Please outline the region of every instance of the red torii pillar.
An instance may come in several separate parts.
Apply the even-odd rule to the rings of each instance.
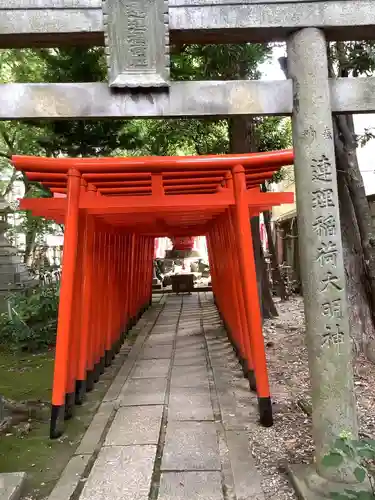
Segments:
[[[66,360],[68,359],[71,342],[71,322],[73,306],[74,280],[76,269],[76,258],[78,238],[79,203],[81,184],[81,177],[80,172],[74,169],[70,169],[68,173],[68,185],[67,208],[65,219],[65,226],[63,259],[62,263],[63,271],[61,279],[56,348],[55,354],[54,377],[54,381],[52,395],[52,407],[51,412],[50,435],[53,439],[61,435],[61,425],[65,418],[70,416],[75,402],[75,392],[67,394],[67,388],[69,373],[69,368]]]
[[[250,220],[248,207],[245,171],[243,167],[239,165],[232,169],[233,175],[233,183],[235,199],[235,215],[237,230],[237,236],[240,270],[241,268],[244,301],[247,323],[250,332],[252,356],[254,367],[260,417],[260,422],[265,426],[270,426],[273,424],[272,405],[268,380],[267,366],[262,329],[262,322],[260,306],[260,300],[258,293],[257,281]]]

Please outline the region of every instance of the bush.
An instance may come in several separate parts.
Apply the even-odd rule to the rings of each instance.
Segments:
[[[335,441],[334,446],[323,458],[322,465],[335,468],[342,466],[345,461],[352,464],[354,471],[354,475],[359,485],[363,483],[363,488],[350,489],[350,485],[342,491],[338,492],[330,491],[330,498],[337,500],[375,500],[375,480],[374,476],[375,450],[375,440],[366,438],[359,440],[352,440],[349,436],[343,435]]]
[[[17,292],[12,294],[8,298],[10,307],[8,313],[3,313],[0,317],[0,343],[5,345],[11,349],[33,352],[45,349],[54,345],[56,337],[58,305],[59,297],[59,285],[55,283],[47,286],[38,286],[34,288]]]

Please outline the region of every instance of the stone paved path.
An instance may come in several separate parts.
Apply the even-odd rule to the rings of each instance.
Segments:
[[[264,500],[259,477],[249,450],[247,425],[250,413],[256,412],[255,397],[250,392],[222,326],[210,293],[201,293],[188,296],[165,296],[145,314],[137,326],[139,333],[136,343],[108,392],[98,412],[74,456],[51,495],[49,500],[108,500],[194,500]]]

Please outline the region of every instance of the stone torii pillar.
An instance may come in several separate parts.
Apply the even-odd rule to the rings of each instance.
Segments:
[[[307,469],[303,466],[290,467],[293,483],[303,499],[326,497],[329,490],[340,489],[340,483],[354,483],[355,479],[347,465],[340,469],[323,467],[320,461],[342,432],[348,433],[357,438],[357,421],[353,385],[352,357],[341,236],[331,109],[325,34],[317,28],[306,28],[292,35],[288,41],[288,76],[293,82],[293,112],[292,119],[295,160],[295,173],[300,256],[306,323],[306,336],[312,392],[312,421],[316,463]]]

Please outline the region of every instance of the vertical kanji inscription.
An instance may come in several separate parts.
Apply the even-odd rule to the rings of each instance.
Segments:
[[[169,86],[169,38],[168,15],[168,0],[103,0],[104,28],[108,68],[109,86],[115,88],[145,88],[149,89]]]

